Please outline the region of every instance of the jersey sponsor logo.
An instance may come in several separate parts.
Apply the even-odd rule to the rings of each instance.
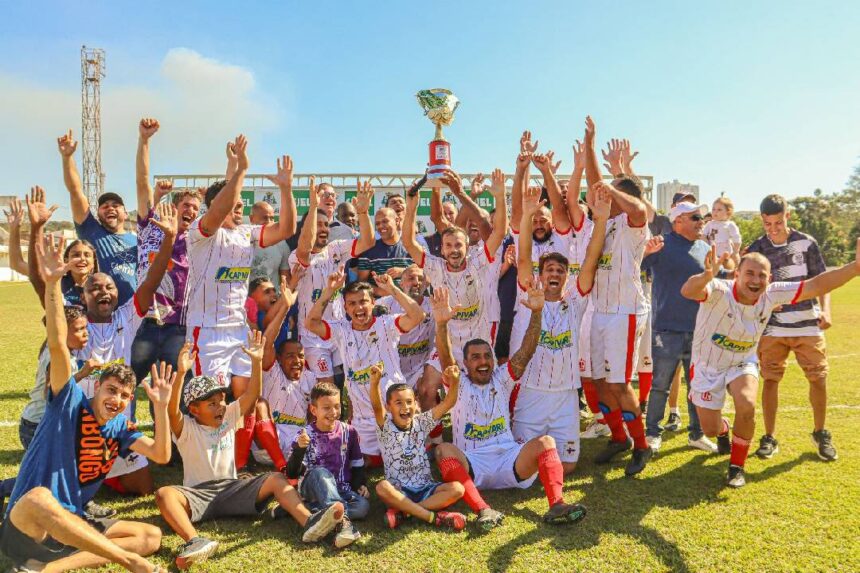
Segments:
[[[251,268],[249,267],[221,267],[216,270],[215,280],[219,282],[245,282],[249,279]]]
[[[398,354],[403,357],[419,355],[425,352],[429,349],[430,343],[429,339],[425,339],[411,344],[398,344]]]
[[[80,420],[75,441],[78,478],[80,484],[85,485],[103,479],[110,471],[118,454],[119,443],[113,438],[106,439],[102,436],[100,427],[93,414],[82,407]]]
[[[569,275],[574,276],[579,274],[580,270],[580,264],[574,263],[569,263]],[[532,265],[534,274],[539,274],[539,261],[533,261]]]
[[[319,371],[321,373],[330,371],[329,370],[328,362],[326,358],[326,357],[320,357],[317,361],[317,367]]]
[[[307,425],[307,421],[305,417],[292,416],[284,412],[273,411],[272,415],[274,423],[280,425],[286,425],[299,426],[303,427]]]
[[[612,253],[601,255],[598,261],[598,268],[602,270],[612,270]]]
[[[377,363],[361,370],[355,371],[350,368],[348,370],[348,376],[351,381],[357,383],[368,383],[370,379],[370,372],[372,367],[376,366],[382,370],[383,374],[385,373],[384,363],[381,361]]]
[[[316,302],[320,297],[322,293],[323,289],[313,289],[311,296],[311,302]],[[337,290],[333,295],[330,300],[332,301],[338,299],[341,295],[341,291]]]
[[[479,311],[479,303],[471,306],[462,308],[455,313],[454,312],[453,320],[469,320],[477,316]]]
[[[730,338],[723,334],[716,333],[712,335],[711,340],[715,345],[723,349],[733,352],[746,352],[752,349],[756,343],[755,341],[742,341],[730,339]]]
[[[500,416],[486,425],[480,425],[469,422],[465,424],[464,433],[464,437],[469,440],[485,440],[501,434],[505,432],[507,428],[506,422],[504,417]]]
[[[554,336],[549,331],[541,330],[538,345],[553,350],[558,350],[564,348],[572,347],[572,336],[570,330],[566,331]]]

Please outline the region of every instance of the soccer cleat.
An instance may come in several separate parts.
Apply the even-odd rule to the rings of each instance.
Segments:
[[[342,549],[353,543],[361,537],[360,532],[354,527],[349,519],[345,515],[343,519],[336,529],[336,534],[334,540],[334,544],[337,549]]]
[[[679,413],[672,412],[669,415],[667,422],[663,427],[664,430],[670,432],[676,432],[680,429],[681,425],[681,417]]]
[[[548,511],[544,514],[543,519],[545,523],[556,525],[576,523],[584,518],[587,512],[585,506],[577,503],[571,504],[560,502],[550,507]]]
[[[717,453],[720,455],[729,455],[731,452],[731,441],[729,437],[728,433],[724,434],[717,435]]]
[[[477,523],[483,531],[488,531],[500,525],[504,518],[504,514],[491,508],[485,508],[480,510],[478,514]]]
[[[335,502],[324,509],[316,512],[311,515],[305,524],[302,537],[302,541],[306,543],[311,543],[319,541],[328,535],[339,524],[345,519],[344,514],[344,505],[340,502]]]
[[[623,442],[609,441],[605,447],[595,456],[594,461],[597,464],[604,464],[609,462],[618,454],[632,448],[633,446],[633,440],[630,438]]]
[[[93,501],[89,501],[84,507],[84,511],[87,515],[97,519],[108,519],[113,517],[117,514],[116,510],[98,504]]]
[[[607,437],[611,435],[611,431],[607,424],[602,422],[602,419],[595,418],[580,435],[581,439],[593,439],[601,437]]]
[[[402,512],[392,508],[386,510],[384,517],[384,521],[386,525],[389,529],[395,529],[401,525],[405,520],[406,515]]]
[[[703,435],[699,439],[695,440],[688,438],[688,446],[697,449],[704,451],[708,453],[718,453],[718,445]]]
[[[759,448],[755,451],[755,455],[763,459],[769,459],[779,452],[778,441],[772,436],[768,434],[761,436]]]
[[[466,525],[466,518],[462,513],[454,512],[441,511],[436,513],[436,516],[434,524],[437,527],[446,527],[456,531],[460,531],[464,529]]]
[[[818,450],[818,457],[825,461],[834,461],[838,459],[838,455],[836,450],[832,443],[832,437],[830,431],[824,429],[812,432],[812,439]]]
[[[633,450],[632,457],[625,469],[625,476],[633,476],[642,472],[653,455],[653,451],[649,446],[644,448],[638,449],[639,448]]]
[[[744,472],[744,467],[730,464],[727,477],[727,486],[734,488],[738,488],[742,487],[746,484]]]
[[[216,551],[218,544],[216,541],[198,536],[193,538],[180,547],[180,551],[175,560],[176,567],[181,570],[186,569],[195,563],[202,562],[212,555]]]
[[[662,438],[659,436],[646,436],[646,441],[649,447],[655,455],[659,451],[662,445]]]

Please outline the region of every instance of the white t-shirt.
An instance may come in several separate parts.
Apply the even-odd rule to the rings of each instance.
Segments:
[[[304,368],[299,380],[290,380],[283,371],[280,365],[276,360],[271,368],[263,373],[263,387],[262,398],[268,402],[273,420],[278,427],[279,434],[282,438],[281,443],[291,444],[298,434],[307,424],[307,411],[310,399],[310,394],[316,382],[314,374],[308,369]]]
[[[641,263],[646,243],[651,237],[647,224],[637,227],[630,226],[627,213],[621,213],[607,222],[605,243],[598,265],[592,297],[596,312],[607,314],[641,314],[649,311],[649,305],[644,294],[641,279]]]
[[[769,284],[766,290],[754,305],[741,304],[737,299],[735,281],[715,279],[709,283],[705,300],[701,301],[697,316],[692,347],[691,362],[695,370],[722,372],[732,367],[747,363],[757,363],[757,346],[774,309],[784,304],[793,303],[802,292],[803,282],[777,282]]]
[[[433,481],[431,470],[430,461],[425,448],[426,439],[438,422],[433,418],[432,410],[420,413],[413,417],[411,428],[404,430],[399,429],[394,423],[390,414],[386,414],[384,424],[382,428],[377,427],[377,435],[384,464],[385,478],[396,487],[401,488],[405,487],[415,490],[422,488]]]
[[[718,257],[725,253],[733,253],[734,249],[733,245],[741,245],[741,235],[739,229],[732,220],[722,221],[711,220],[705,226],[703,230],[703,234],[706,241],[711,245],[716,245],[716,253]]]
[[[479,385],[472,382],[467,375],[462,375],[459,387],[457,403],[451,411],[452,430],[454,443],[461,451],[466,452],[488,445],[516,443],[511,431],[509,406],[511,394],[516,383],[508,364],[496,367],[492,374],[490,382],[484,385]]]
[[[430,298],[425,296],[420,306],[425,313],[425,319],[417,326],[410,331],[401,335],[398,345],[401,371],[407,380],[411,380],[414,375],[423,370],[435,347],[435,323],[433,319]],[[389,314],[403,314],[404,310],[394,297],[390,296],[377,298],[376,305],[385,307]]]
[[[183,460],[184,475],[183,486],[192,487],[207,481],[226,479],[237,479],[235,464],[235,433],[244,423],[239,400],[228,405],[221,425],[216,428],[201,425],[189,415],[183,415],[183,428],[180,438],[172,437]]]
[[[200,227],[200,218],[192,223],[188,233],[187,242],[189,270],[186,305],[186,325],[190,328],[199,326],[208,327],[242,326],[247,322],[244,305],[248,296],[248,281],[250,276],[255,244],[262,246],[262,225],[240,225],[232,230],[220,226],[211,236],[205,235]]]
[[[298,260],[296,251],[292,252],[289,260],[291,265],[300,264],[306,268],[305,274],[297,285],[298,321],[298,330],[301,337],[314,335],[308,332],[305,326],[305,320],[310,310],[326,288],[329,275],[337,271],[340,266],[346,263],[348,259],[355,256],[356,240],[340,240],[330,242],[320,252],[311,254],[307,266]],[[324,311],[323,319],[327,321],[337,321],[345,318],[341,293],[337,292]]]
[[[131,364],[131,347],[137,331],[145,314],[138,311],[135,294],[131,299],[114,311],[110,322],[104,323],[89,322],[87,326],[89,339],[86,346],[81,350],[75,352],[75,358],[85,361],[92,358],[97,360],[103,365],[102,369],[113,364]],[[78,382],[87,397],[91,399],[95,392],[95,386],[101,371],[97,371]],[[130,413],[131,403],[125,412]]]

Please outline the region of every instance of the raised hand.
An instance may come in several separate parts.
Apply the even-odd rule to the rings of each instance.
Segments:
[[[58,148],[62,156],[69,157],[75,153],[78,143],[74,139],[72,130],[70,128],[68,133],[62,136],[57,139]]]
[[[154,195],[153,199],[156,206],[161,202],[163,198],[171,193],[173,189],[173,182],[170,180],[157,180],[155,183]]]
[[[42,243],[36,243],[35,245],[41,264],[39,271],[43,280],[47,283],[53,283],[60,280],[69,270],[74,263],[73,261],[63,262],[63,254],[65,247],[65,239],[60,235],[56,244],[54,236],[45,236]]]
[[[495,168],[491,175],[491,192],[496,202],[506,200],[506,196],[505,175],[501,169]]]
[[[175,238],[178,233],[178,229],[179,219],[176,208],[172,203],[158,203],[155,210],[156,217],[150,218],[150,222],[155,225],[167,236]]]
[[[562,162],[561,160],[553,162],[554,158],[554,151],[551,150],[546,153],[546,157],[548,158],[550,165],[551,173],[556,174]]]
[[[631,164],[633,160],[640,153],[637,151],[631,153],[631,148],[629,140],[624,139],[620,141],[621,162],[624,169],[624,173],[628,174],[632,173]]]
[[[731,253],[725,253],[718,257],[716,253],[716,245],[712,245],[710,250],[706,255],[704,263],[705,268],[704,273],[712,278],[716,276],[723,265],[728,259]]]
[[[54,205],[48,208],[45,202],[45,190],[39,186],[35,186],[31,188],[30,196],[25,196],[30,224],[34,227],[41,227],[49,220],[58,206]]]
[[[451,309],[449,302],[449,291],[447,287],[439,286],[434,289],[431,298],[431,303],[433,318],[437,324],[442,324],[447,323],[456,316],[457,309]]]
[[[163,361],[156,368],[156,364],[151,365],[151,383],[143,383],[145,392],[154,406],[163,406],[168,404],[170,398],[172,387],[176,379],[177,374],[173,370],[172,366]]]
[[[442,376],[445,386],[449,387],[459,382],[461,372],[458,366],[456,364],[446,367],[442,374]]]
[[[573,152],[574,170],[579,171],[583,171],[585,168],[585,151],[583,143],[578,140],[576,140],[573,146]]]
[[[520,153],[525,154],[529,156],[533,155],[536,151],[539,143],[540,142],[536,140],[533,144],[531,138],[531,132],[527,130],[523,132],[520,141]]]
[[[238,169],[243,170],[247,170],[249,166],[249,159],[247,153],[247,148],[248,142],[245,136],[240,134],[234,141],[231,148],[236,155]]]
[[[81,380],[89,376],[95,372],[102,368],[103,364],[98,360],[94,358],[89,358],[91,359],[86,360],[82,366],[78,370],[75,377]]]
[[[446,169],[443,173],[439,180],[450,189],[453,194],[457,195],[461,195],[463,192],[462,182],[460,177],[457,173],[450,169]]]
[[[653,237],[646,243],[644,251],[644,257],[658,252],[664,247],[664,240],[662,236],[658,235]]]
[[[334,292],[339,291],[344,285],[346,276],[342,267],[336,271],[328,276],[327,280],[326,287],[327,288]]]
[[[593,145],[595,139],[596,133],[596,125],[591,116],[587,116],[585,120],[585,126],[584,145]]]
[[[593,204],[591,206],[592,212],[594,220],[608,220],[610,215],[612,200],[611,186],[604,182],[600,181],[593,186],[594,193]]]
[[[478,197],[484,192],[485,188],[485,176],[480,172],[472,179],[470,187],[470,195],[473,200],[477,200]]]
[[[307,270],[307,268],[302,265],[297,263],[292,267],[290,275],[289,288],[292,290],[296,290],[298,284],[305,275]]]
[[[277,158],[276,162],[277,168],[277,172],[274,176],[268,175],[265,177],[280,188],[292,188],[293,162],[289,155],[284,155],[280,158]]]
[[[193,345],[190,341],[184,344],[180,350],[177,359],[177,372],[187,372],[192,370],[197,357],[197,351],[192,351]]]
[[[8,210],[4,209],[4,213],[10,228],[20,227],[22,221],[24,216],[24,210],[20,201],[17,197],[13,197],[8,205]]]
[[[621,157],[621,140],[613,138],[607,144],[607,150],[602,152],[602,156],[606,162],[604,165],[611,175],[615,175],[624,173],[624,168]]]
[[[527,289],[527,298],[520,301],[523,306],[534,312],[541,311],[544,305],[545,297],[540,281],[533,281],[533,284]]]
[[[517,262],[516,257],[516,249],[514,244],[509,244],[505,250],[503,262],[510,266],[516,266]]]
[[[139,132],[140,138],[146,141],[159,130],[160,125],[157,119],[153,118],[144,118],[140,120],[139,127]]]
[[[228,161],[228,165],[233,164],[231,165],[236,165],[238,162],[238,157],[234,148],[234,143],[228,141],[226,145],[226,156]]]
[[[370,369],[370,381],[371,385],[378,385],[381,380],[383,375],[383,370],[377,365],[379,364],[374,364]]]
[[[287,286],[285,281],[282,281],[281,295],[284,299],[288,307],[292,307],[295,303],[297,299],[298,295],[297,291],[291,289]]]
[[[369,213],[370,206],[374,195],[374,189],[369,181],[357,182],[357,189],[356,196],[352,198],[352,203],[356,210],[357,214],[363,215]]]
[[[266,340],[266,339],[262,332],[258,330],[252,330],[248,335],[248,345],[242,347],[243,352],[249,356],[252,361],[262,361]]]
[[[393,295],[396,286],[394,283],[394,279],[391,275],[387,274],[383,274],[381,275],[374,272],[371,274],[378,288],[382,291],[387,295]]]
[[[546,203],[546,199],[541,200],[542,188],[535,186],[529,186],[525,191],[523,195],[522,202],[523,215],[527,217],[531,217]]]

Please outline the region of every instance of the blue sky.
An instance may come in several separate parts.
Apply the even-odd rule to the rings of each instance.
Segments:
[[[660,181],[676,179],[699,184],[707,201],[725,191],[741,209],[754,209],[764,194],[804,195],[819,187],[828,192],[840,190],[860,157],[860,40],[860,2],[613,2],[435,2],[294,3],[148,2],[88,2],[86,12],[78,2],[6,4],[0,27],[0,46],[7,55],[0,64],[0,123],[6,132],[0,143],[6,177],[1,193],[22,193],[35,182],[47,186],[51,200],[66,205],[54,139],[70,126],[80,132],[80,44],[107,50],[107,76],[103,89],[103,156],[107,187],[132,199],[137,119],[151,114],[164,125],[153,143],[153,172],[194,173],[221,171],[224,142],[242,130],[251,137],[252,172],[272,172],[276,153],[291,153],[299,172],[408,172],[421,170],[433,130],[413,98],[419,88],[450,87],[463,100],[454,125],[447,129],[457,170],[512,169],[520,131],[529,129],[570,168],[570,144],[580,136],[587,112],[597,120],[599,138],[628,137],[641,152],[636,168]]]

